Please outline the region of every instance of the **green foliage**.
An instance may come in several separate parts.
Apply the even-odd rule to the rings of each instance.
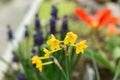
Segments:
[[[85,36],[89,35],[90,31],[91,31],[90,28],[86,28],[89,27],[84,24],[84,23],[72,20],[73,19],[69,19],[69,27],[70,31],[72,31],[76,33],[80,36]]]
[[[106,49],[112,53],[113,53],[113,51],[118,45],[119,47],[119,43],[118,38],[117,36],[109,36],[111,37],[106,37],[105,40],[106,44],[105,45],[105,49]]]
[[[113,57],[116,61],[120,59],[120,47],[116,47],[113,52]]]
[[[113,71],[113,68],[111,64],[110,63],[110,62],[103,52],[99,51],[100,52],[96,52],[90,49],[87,49],[84,55],[85,57],[90,58],[91,58],[91,55],[92,53],[95,59],[96,60],[106,68],[112,71]]]
[[[63,0],[61,1],[56,4],[58,8],[59,12],[58,10],[58,15],[59,17],[63,17],[65,15],[70,15],[73,11],[76,6],[76,4],[71,1],[67,1]],[[40,19],[50,19],[51,7],[52,6],[54,2],[53,1],[55,0],[51,1],[45,1],[47,0],[43,1],[44,2],[40,5],[39,12],[38,12],[40,16]]]

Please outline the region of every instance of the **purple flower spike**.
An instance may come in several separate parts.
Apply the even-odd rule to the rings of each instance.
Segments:
[[[64,18],[62,24],[61,33],[65,33],[68,32],[68,23],[67,16],[64,16]]]
[[[52,9],[51,16],[54,16],[56,20],[58,18],[57,14],[58,16],[58,10],[56,6],[54,5],[53,4]]]
[[[17,80],[27,80],[25,78],[25,74],[21,73],[17,75]]]
[[[52,16],[50,20],[50,32],[51,34],[55,34],[56,32],[56,20],[54,16]]]
[[[29,33],[28,26],[26,24],[25,29],[26,27],[24,37],[27,38],[29,37]]]
[[[33,48],[31,52],[34,54],[36,53],[36,50]]]
[[[32,57],[36,55],[39,55],[38,51],[33,48],[31,52],[32,52]]]
[[[35,30],[38,30],[39,31],[41,27],[40,21],[38,15],[39,14],[36,14],[35,23]]]
[[[41,46],[43,44],[44,40],[44,39],[41,32],[37,31],[36,32],[34,36],[34,46]]]
[[[17,63],[18,61],[19,63],[19,60],[17,56],[15,55],[14,54],[13,59],[12,61]]]
[[[8,36],[8,40],[12,40],[13,38],[13,32],[10,26],[11,25],[6,26],[8,27],[8,33],[7,31]]]

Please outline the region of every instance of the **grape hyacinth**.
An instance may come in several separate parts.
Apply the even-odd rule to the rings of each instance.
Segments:
[[[7,31],[8,36],[8,40],[12,41],[11,40],[13,39],[13,32],[10,25],[8,25],[7,27],[8,29],[8,33]]]
[[[58,18],[57,13],[58,15],[58,10],[56,6],[54,5],[53,4],[52,9],[51,16],[54,16],[56,20]]]
[[[41,26],[38,14],[36,14],[35,23],[35,30],[38,30],[39,31],[41,27]]]
[[[21,73],[17,75],[17,80],[27,80],[25,78],[25,74]]]
[[[68,21],[67,16],[64,16],[62,23],[61,30],[61,40],[63,40],[64,39],[66,34],[68,31]]]
[[[26,24],[25,29],[24,37],[27,38],[29,37],[29,30],[27,25]]]
[[[61,33],[67,33],[68,31],[68,23],[67,16],[64,16],[62,23]]]
[[[30,57],[36,56],[34,55],[39,55],[38,51],[34,48],[32,48],[31,53],[32,51],[32,56]]]
[[[34,54],[36,54],[36,50],[34,48],[30,51]]]
[[[13,57],[12,61],[18,63],[19,61],[18,57],[15,55],[13,55]]]
[[[54,16],[52,16],[50,20],[50,32],[51,34],[55,34],[56,32],[56,20]]]
[[[41,46],[44,41],[44,39],[41,32],[40,31],[36,31],[34,35],[34,46]]]

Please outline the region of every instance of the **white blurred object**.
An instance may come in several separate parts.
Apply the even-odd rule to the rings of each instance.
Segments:
[[[86,64],[86,71],[84,75],[84,80],[94,80],[95,74],[95,73],[93,69],[93,68],[90,67],[90,64]]]
[[[106,7],[112,10],[112,14],[115,16],[119,17],[120,19],[120,8],[119,4],[110,2],[109,1],[106,5]]]

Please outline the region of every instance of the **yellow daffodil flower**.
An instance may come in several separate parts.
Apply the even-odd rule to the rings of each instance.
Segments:
[[[50,50],[49,52],[45,47],[43,50],[45,54],[44,57],[49,57],[51,53],[50,54]]]
[[[75,45],[76,47],[76,54],[77,54],[81,53],[79,52],[84,53],[84,49],[88,47],[86,44],[86,40],[82,40],[84,41],[81,41]]]
[[[50,45],[50,49],[53,50],[60,50],[60,44],[59,46],[60,42],[58,39],[56,39],[54,35],[51,35],[51,37],[47,42],[48,45]]]
[[[71,43],[69,44],[74,45],[75,42],[78,37],[77,35],[72,32],[68,32],[64,40],[64,44],[66,44]]]
[[[41,72],[42,72],[43,66],[43,64],[41,60],[38,60],[40,61],[36,64],[36,68]]]
[[[32,59],[32,64],[36,64],[36,69],[37,67],[39,71],[42,72],[42,63],[41,59],[37,56],[34,56]]]
[[[32,56],[32,64],[35,64],[39,62],[39,57],[38,56],[34,56],[33,58]]]
[[[44,65],[48,65],[53,63],[53,61],[49,61],[49,62],[42,63],[42,59],[47,59],[47,57],[42,57],[34,56],[32,59],[32,64],[35,64],[37,69],[38,69],[41,73]]]

